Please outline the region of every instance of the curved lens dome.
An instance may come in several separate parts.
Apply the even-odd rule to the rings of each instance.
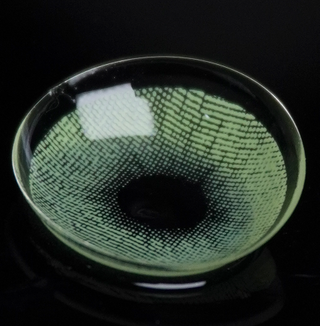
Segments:
[[[49,229],[67,245],[90,258],[112,267],[136,273],[165,276],[194,274],[214,269],[243,256],[261,245],[276,232],[290,215],[301,193],[304,176],[304,156],[300,137],[290,117],[277,99],[261,86],[243,75],[225,67],[194,59],[157,57],[124,60],[95,68],[71,78],[53,89],[33,108],[19,129],[14,148],[14,167],[18,181],[31,205]]]

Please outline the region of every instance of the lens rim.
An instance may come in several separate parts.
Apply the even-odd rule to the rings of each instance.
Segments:
[[[295,123],[289,112],[279,99],[269,90],[251,77],[239,71],[221,64],[202,59],[183,56],[156,55],[158,56],[144,56],[120,59],[90,68],[68,78],[61,83],[54,87],[37,102],[24,118],[15,136],[12,152],[12,161],[13,171],[20,190],[28,203],[47,228],[60,240],[79,253],[104,265],[133,273],[157,276],[173,277],[200,274],[218,269],[240,259],[256,250],[267,242],[280,230],[290,217],[298,203],[304,186],[306,171],[306,161],[304,148],[301,136]],[[30,140],[32,136],[32,131],[42,115],[52,103],[49,98],[55,90],[64,84],[76,83],[98,71],[116,66],[126,65],[130,63],[161,62],[161,61],[198,66],[202,66],[226,79],[230,78],[233,83],[237,82],[243,88],[261,99],[281,127],[287,143],[291,145],[291,154],[286,162],[286,168],[290,168],[288,177],[290,181],[284,205],[276,221],[266,234],[250,247],[242,251],[215,262],[196,264],[196,266],[171,266],[156,264],[138,264],[127,259],[116,257],[93,245],[84,241],[57,225],[36,206],[28,194],[28,186],[23,180],[27,178],[26,171],[29,167],[23,167],[22,155],[31,155]]]

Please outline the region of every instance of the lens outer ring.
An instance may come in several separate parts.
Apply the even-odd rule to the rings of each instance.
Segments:
[[[305,153],[302,140],[296,125],[286,108],[274,94],[255,80],[247,75],[232,68],[216,63],[201,59],[179,56],[158,55],[160,56],[146,56],[121,59],[93,67],[71,77],[54,87],[36,103],[23,120],[15,136],[12,153],[12,165],[16,180],[26,200],[36,214],[48,229],[60,240],[79,253],[97,262],[112,268],[133,273],[161,277],[175,277],[200,274],[218,269],[240,259],[256,250],[273,237],[283,226],[292,214],[301,196],[304,184],[306,171]],[[97,247],[71,234],[56,224],[37,207],[28,194],[27,186],[23,181],[26,176],[26,172],[21,163],[22,154],[32,156],[28,141],[34,127],[49,104],[48,99],[57,88],[65,84],[75,83],[100,70],[107,70],[112,67],[132,63],[144,63],[168,62],[205,67],[224,78],[237,83],[255,96],[262,100],[281,127],[287,141],[292,149],[292,153],[285,165],[290,167],[289,173],[293,176],[288,184],[288,189],[286,199],[278,218],[274,224],[262,238],[244,251],[214,262],[198,264],[194,266],[176,266],[140,264],[113,256]]]

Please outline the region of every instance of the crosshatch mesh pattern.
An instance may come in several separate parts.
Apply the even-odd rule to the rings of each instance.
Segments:
[[[147,111],[141,109],[140,119],[134,121],[137,135],[110,136],[91,139],[84,127],[94,129],[95,135],[100,134],[89,114],[103,120],[103,107],[119,104],[120,98],[106,101],[102,97],[94,103],[81,116],[78,109],[59,120],[36,147],[31,165],[29,182],[33,201],[51,220],[75,236],[102,249],[110,256],[143,264],[159,264],[179,267],[215,261],[244,250],[260,239],[274,223],[284,202],[286,191],[286,172],[282,155],[276,142],[264,126],[254,116],[238,105],[199,90],[169,87],[155,87],[135,90],[135,96],[148,104],[151,116],[146,117]],[[135,220],[124,218],[117,201],[117,193],[133,179],[158,174],[180,177],[199,182],[208,201],[206,217],[193,229],[151,229]],[[131,124],[118,111],[112,117],[115,130],[121,130]],[[152,124],[152,132],[148,135],[144,133],[139,134],[138,130],[150,130],[150,120]]]

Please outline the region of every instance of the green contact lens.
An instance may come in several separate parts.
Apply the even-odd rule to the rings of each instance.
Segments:
[[[50,231],[69,247],[91,259],[110,267],[134,273],[161,276],[181,276],[197,274],[213,270],[242,257],[260,246],[275,234],[291,214],[301,193],[304,177],[304,154],[300,137],[292,120],[282,105],[271,93],[248,77],[231,69],[201,60],[173,57],[150,57],[124,60],[107,64],[84,72],[58,85],[39,101],[26,117],[17,134],[13,152],[13,164],[17,180],[29,203]]]

